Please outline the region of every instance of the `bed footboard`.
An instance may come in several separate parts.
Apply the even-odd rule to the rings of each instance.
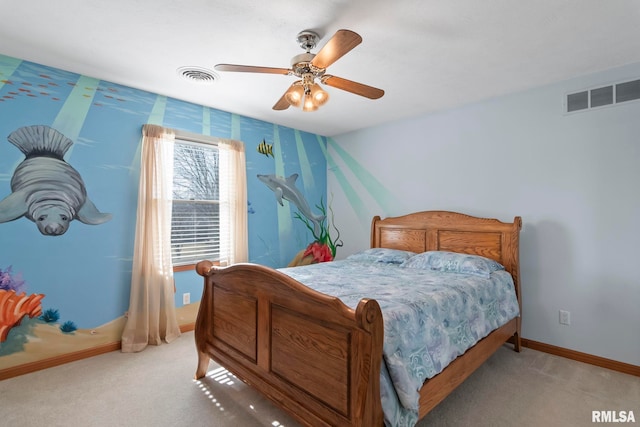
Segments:
[[[383,426],[383,416],[380,398],[380,368],[383,344],[383,321],[379,305],[375,300],[363,299],[354,311],[335,298],[316,292],[282,273],[264,266],[249,264],[239,264],[224,268],[214,267],[210,261],[201,261],[196,267],[197,272],[204,277],[204,288],[195,328],[195,337],[198,354],[197,379],[206,375],[210,357],[262,393],[304,425],[315,426]]]

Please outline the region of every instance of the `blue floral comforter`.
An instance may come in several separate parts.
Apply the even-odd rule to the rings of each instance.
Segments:
[[[474,275],[400,267],[396,264],[347,259],[340,261],[279,269],[284,273],[313,289],[339,298],[348,306],[354,309],[362,298],[373,298],[380,304],[384,321],[384,345],[381,372],[381,396],[386,426],[414,426],[418,419],[419,389],[425,380],[438,374],[452,361],[492,331],[520,314],[511,275],[503,270],[492,272],[488,278]]]

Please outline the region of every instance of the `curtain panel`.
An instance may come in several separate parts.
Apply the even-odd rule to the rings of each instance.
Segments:
[[[141,165],[130,297],[130,303],[125,326],[122,337],[122,352],[137,352],[143,350],[148,344],[160,345],[163,341],[169,343],[181,335],[175,312],[173,267],[171,257],[171,226],[173,171],[173,153],[175,134],[172,130],[153,125],[144,125],[141,154]]]
[[[218,146],[220,159],[219,172],[220,176],[221,224],[227,224],[224,230],[221,230],[221,265],[230,265],[236,263],[248,261],[248,231],[247,218],[248,214],[245,151],[243,142],[232,140],[218,140]]]
[[[155,125],[144,125],[141,154],[141,165],[129,309],[122,337],[122,352],[139,352],[149,344],[159,345],[163,342],[170,343],[180,335],[174,300],[175,287],[171,254],[171,230],[174,147],[176,131]],[[224,266],[248,261],[247,202],[245,145],[240,141],[216,139],[219,152],[220,218],[220,264]]]

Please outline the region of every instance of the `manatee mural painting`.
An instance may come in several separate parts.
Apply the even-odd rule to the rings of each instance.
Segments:
[[[72,220],[76,219],[85,224],[96,225],[109,221],[113,216],[108,213],[101,213],[89,198],[83,181],[79,173],[64,160],[64,155],[73,144],[71,140],[55,129],[44,125],[35,125],[18,128],[8,136],[8,140],[25,155],[25,159],[16,167],[10,184],[12,193],[0,201],[0,223],[12,221],[24,216],[35,223],[42,234],[49,236],[59,236],[66,232]]]

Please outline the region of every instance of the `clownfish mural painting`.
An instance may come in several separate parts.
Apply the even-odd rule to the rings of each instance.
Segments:
[[[109,221],[113,215],[100,212],[89,198],[83,181],[79,173],[64,160],[64,156],[74,142],[55,129],[42,125],[20,127],[8,136],[8,140],[24,154],[25,158],[15,169],[10,184],[12,193],[0,201],[0,223],[16,220],[24,216],[36,224],[41,234],[48,236],[60,236],[68,230],[71,221],[75,219],[85,224],[96,225]]]

